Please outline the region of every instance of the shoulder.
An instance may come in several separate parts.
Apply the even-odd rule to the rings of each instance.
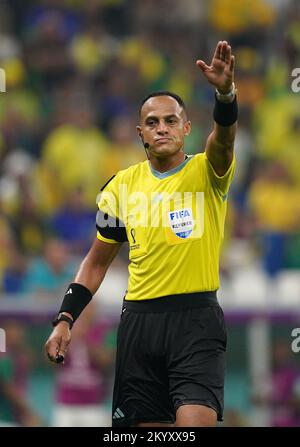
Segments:
[[[145,172],[148,166],[148,160],[145,161],[141,162],[140,162],[129,167],[129,168],[119,171],[117,175],[120,179],[128,180]]]
[[[194,155],[189,156],[190,159],[188,163],[189,169],[191,169],[191,167],[194,171],[196,169],[197,173],[201,168],[205,168],[206,164],[206,160],[207,160],[205,152],[201,153],[197,153]]]
[[[205,152],[203,152],[194,154],[188,156],[189,160],[188,164],[190,167],[193,163],[193,165],[198,165],[202,163],[205,163]]]
[[[195,163],[204,163],[205,161],[206,156],[205,152],[201,152],[203,153],[198,153],[193,156],[193,159]]]
[[[110,178],[101,189],[102,190],[106,190],[116,185],[121,183],[125,183],[127,184],[131,182],[131,181],[141,175],[144,175],[147,170],[148,161],[145,161],[138,163],[127,168],[123,170],[118,171],[115,175]]]

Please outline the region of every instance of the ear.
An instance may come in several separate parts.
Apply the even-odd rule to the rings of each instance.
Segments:
[[[142,136],[142,130],[140,125],[137,125],[136,128],[137,133],[141,138]]]
[[[191,121],[187,120],[186,122],[185,120],[184,127],[184,136],[188,136],[190,134],[191,130]]]
[[[143,145],[144,145],[144,141],[142,132],[141,127],[142,126],[137,125],[136,128],[137,133],[140,138]]]

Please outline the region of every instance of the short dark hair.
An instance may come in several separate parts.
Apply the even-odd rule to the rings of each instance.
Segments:
[[[153,97],[162,96],[169,96],[175,99],[185,112],[187,115],[187,111],[186,106],[184,102],[180,96],[170,91],[164,90],[162,91],[156,91],[149,94],[142,100],[140,108],[140,112],[141,114],[141,110],[145,102],[149,99]]]

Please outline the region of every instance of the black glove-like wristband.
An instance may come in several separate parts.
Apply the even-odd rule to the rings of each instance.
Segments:
[[[218,100],[216,95],[215,98],[215,105],[213,115],[215,122],[221,126],[227,127],[232,125],[237,121],[238,117],[238,107],[236,95],[233,101],[229,103],[225,103]]]
[[[59,316],[62,312],[66,312],[71,314],[74,323],[87,305],[91,300],[93,296],[91,292],[84,286],[78,283],[71,283],[68,288],[63,300],[61,307],[59,311]]]

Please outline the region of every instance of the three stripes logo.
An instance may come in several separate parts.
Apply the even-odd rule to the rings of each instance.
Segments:
[[[118,408],[117,408],[114,413],[113,415],[113,419],[119,419],[125,417],[124,413]]]

